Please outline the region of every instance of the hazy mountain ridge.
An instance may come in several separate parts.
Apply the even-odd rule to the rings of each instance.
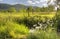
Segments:
[[[13,7],[17,10],[23,9],[24,8],[25,9],[29,7],[29,6],[21,4],[12,5],[8,4],[6,4],[0,3],[0,10],[6,10],[12,7]],[[36,6],[33,6],[33,8],[36,8]]]

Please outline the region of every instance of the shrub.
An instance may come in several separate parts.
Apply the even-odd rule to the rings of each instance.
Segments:
[[[52,28],[50,29],[46,30],[48,31],[40,30],[36,30],[34,33],[30,33],[27,37],[27,39],[58,39],[57,36],[57,34],[55,30],[52,30]]]

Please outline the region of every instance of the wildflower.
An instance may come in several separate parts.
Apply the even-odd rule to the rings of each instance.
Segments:
[[[34,25],[32,26],[35,27],[38,25],[36,24]]]
[[[34,33],[35,30],[34,29],[30,29],[29,33],[30,31],[30,33]]]

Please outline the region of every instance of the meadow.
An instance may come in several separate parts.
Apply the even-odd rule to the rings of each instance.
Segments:
[[[31,12],[29,13],[29,16],[28,16],[28,13],[25,12],[25,13],[24,12],[21,13],[21,12],[16,12],[15,14],[13,11],[12,13],[8,13],[7,11],[5,14],[4,12],[0,12],[0,39],[59,39],[59,36],[57,35],[57,29],[56,29],[57,27],[56,26],[57,26],[57,23],[56,23],[55,16],[56,16],[56,12],[49,12],[48,14],[47,12],[35,12],[33,13]],[[37,28],[40,27],[42,25],[42,27],[41,28]],[[34,25],[36,26],[34,27]],[[41,23],[39,24],[39,23]],[[47,26],[45,27],[45,26]],[[35,24],[36,24],[36,25]],[[41,25],[40,24],[41,24]]]
[[[53,18],[55,16],[56,12],[35,12],[33,13],[31,12],[29,13],[30,17],[37,16],[41,16],[42,17],[47,16],[45,17]],[[28,13],[25,12],[24,14],[24,12],[20,13],[19,12],[15,13],[7,13],[9,12],[5,13],[0,12],[0,16],[2,17],[6,17],[10,16],[15,17],[21,17],[21,18],[25,16],[28,17]],[[6,15],[5,16],[5,14],[6,14]]]

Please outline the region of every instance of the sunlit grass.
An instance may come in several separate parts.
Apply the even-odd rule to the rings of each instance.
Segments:
[[[0,32],[3,32],[3,33],[7,31],[9,31],[9,33],[8,33],[11,36],[15,38],[24,37],[25,34],[29,33],[29,29],[28,28],[26,28],[27,26],[26,25],[22,23],[22,24],[20,24],[16,22],[22,21],[22,22],[26,20],[25,17],[29,18],[27,19],[28,21],[31,20],[31,17],[33,17],[34,18],[35,17],[35,19],[34,19],[35,21],[38,20],[38,18],[42,17],[41,19],[44,20],[44,17],[53,18],[55,16],[55,13],[37,13],[37,12],[36,13],[29,13],[29,16],[28,16],[28,13],[0,13],[0,22],[2,27],[0,27]],[[42,31],[42,33],[41,33],[42,36],[41,39],[43,36],[45,36],[45,35],[43,35],[45,33],[46,34],[46,37],[52,36],[50,34],[51,34],[49,30],[48,33],[46,32],[46,33]],[[8,27],[8,29],[5,28],[5,27]],[[52,34],[54,36],[54,34],[53,34],[54,32]],[[10,19],[12,19],[12,21]],[[6,21],[4,21],[5,19]],[[47,36],[49,34],[49,36]],[[31,22],[30,22],[31,25]],[[3,29],[1,30],[1,29]],[[30,17],[30,18],[29,17]],[[39,19],[40,20],[40,19]],[[7,23],[6,23],[7,22]],[[5,30],[6,29],[6,30]],[[4,32],[3,32],[4,31]],[[6,33],[5,34],[6,34]],[[38,36],[38,35],[37,36]]]
[[[26,16],[27,17],[28,17],[28,13],[0,13],[0,17],[8,17],[9,16],[14,17],[18,17],[22,18]],[[54,17],[56,13],[29,13],[29,14],[31,17],[38,16],[45,17],[43,16],[47,17],[52,18]]]

